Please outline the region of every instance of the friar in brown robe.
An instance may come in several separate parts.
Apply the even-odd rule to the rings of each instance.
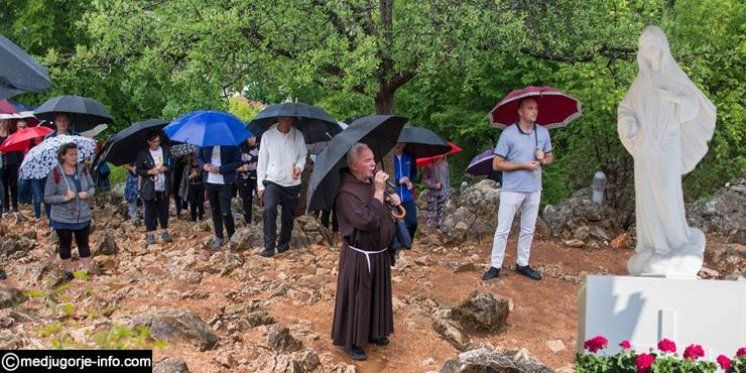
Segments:
[[[336,198],[336,208],[343,245],[340,255],[336,298],[332,331],[332,337],[335,345],[343,347],[346,353],[354,360],[365,360],[366,356],[363,348],[369,343],[384,345],[388,344],[388,337],[393,331],[392,287],[391,282],[391,263],[388,248],[395,236],[395,227],[384,202],[384,191],[387,175],[382,172],[375,173],[375,162],[372,151],[363,144],[356,144],[349,152],[347,158],[349,172],[343,171],[340,190]],[[391,196],[391,203],[399,204],[398,197]]]

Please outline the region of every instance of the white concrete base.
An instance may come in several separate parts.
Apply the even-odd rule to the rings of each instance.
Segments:
[[[648,277],[614,276],[588,276],[579,293],[577,351],[583,351],[583,341],[600,334],[609,339],[608,353],[617,353],[620,349],[617,344],[627,339],[637,351],[646,351],[651,347],[656,347],[659,340],[666,338],[675,341],[680,355],[689,344],[701,344],[705,351],[707,360],[714,360],[720,353],[732,358],[739,347],[746,346],[746,282],[714,280]]]

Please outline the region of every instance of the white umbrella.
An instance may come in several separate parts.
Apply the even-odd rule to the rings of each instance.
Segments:
[[[96,144],[95,140],[80,136],[59,135],[45,140],[38,145],[32,148],[25,156],[19,171],[19,177],[22,179],[37,179],[44,178],[48,175],[50,170],[58,163],[57,156],[58,151],[61,146],[68,143],[75,143],[78,147],[78,161],[81,162],[85,158],[93,156]]]
[[[86,137],[90,138],[94,138],[99,134],[103,132],[108,128],[108,124],[100,124],[92,129],[85,131],[81,132],[80,135]]]

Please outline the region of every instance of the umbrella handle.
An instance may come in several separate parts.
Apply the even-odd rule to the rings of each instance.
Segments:
[[[390,208],[389,211],[392,218],[399,220],[403,219],[406,215],[406,211],[401,204],[400,205],[394,206],[389,205]]]

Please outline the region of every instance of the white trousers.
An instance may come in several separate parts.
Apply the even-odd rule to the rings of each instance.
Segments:
[[[534,233],[536,220],[540,204],[541,191],[529,193],[504,191],[500,193],[500,202],[498,214],[498,224],[494,235],[491,262],[492,267],[501,268],[503,263],[505,250],[512,223],[517,210],[520,208],[521,214],[520,233],[517,248],[517,264],[521,266],[528,266],[530,251]]]

